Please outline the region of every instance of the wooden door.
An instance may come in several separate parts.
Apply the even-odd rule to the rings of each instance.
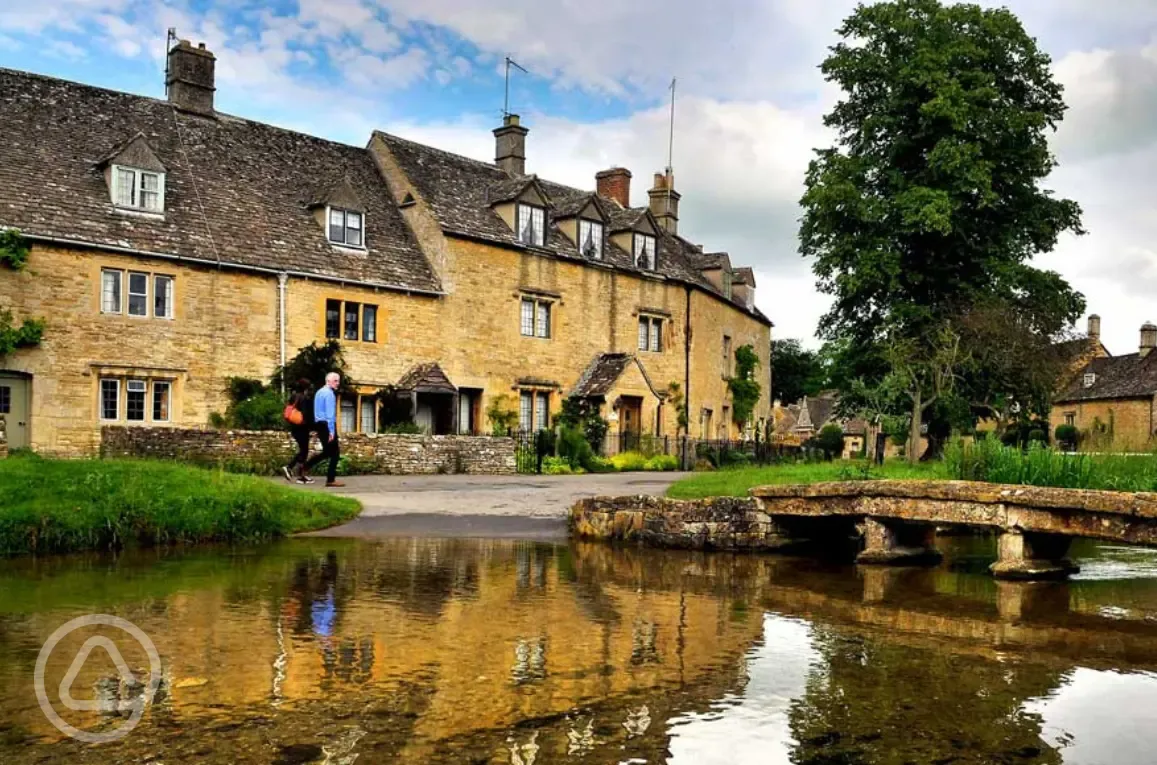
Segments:
[[[5,417],[8,445],[9,449],[29,448],[31,442],[30,433],[30,382],[27,378],[7,375],[0,373],[0,417]]]

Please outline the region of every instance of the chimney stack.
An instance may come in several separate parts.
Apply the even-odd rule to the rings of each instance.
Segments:
[[[166,86],[169,102],[181,110],[210,116],[214,115],[215,67],[215,56],[201,42],[196,49],[188,40],[182,40],[168,52],[166,76]]]
[[[616,201],[622,208],[630,208],[630,184],[632,175],[629,170],[619,167],[615,167],[596,174],[596,189],[598,194]]]
[[[650,211],[664,230],[673,235],[677,234],[678,222],[678,207],[681,196],[674,189],[673,172],[669,170],[665,173],[655,173],[654,178],[654,187],[648,191],[650,202]]]
[[[1088,328],[1087,335],[1090,340],[1095,341],[1099,341],[1101,333],[1101,317],[1096,314],[1091,314],[1088,319]]]
[[[1148,322],[1141,327],[1140,338],[1140,355],[1142,358],[1147,357],[1152,350],[1157,347],[1157,325]]]
[[[502,127],[493,130],[496,140],[496,157],[495,161],[498,166],[512,176],[525,176],[526,140],[528,129],[520,125],[519,114],[507,114],[504,118]]]

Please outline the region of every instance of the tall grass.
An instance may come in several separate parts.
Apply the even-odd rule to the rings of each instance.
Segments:
[[[313,492],[295,490],[268,480],[166,462],[135,460],[52,460],[21,454],[0,461],[0,555],[61,552],[204,542],[251,542],[331,526],[355,517],[361,508],[355,500]]]
[[[1034,443],[1026,451],[1004,445],[994,439],[986,439],[969,444],[956,442],[945,448],[944,463],[948,477],[961,480],[983,481],[992,483],[1124,491],[1157,491],[1157,455],[1104,455],[1068,454]]]

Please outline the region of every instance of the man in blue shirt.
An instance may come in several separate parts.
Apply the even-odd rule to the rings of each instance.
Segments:
[[[336,472],[340,454],[337,425],[337,415],[336,392],[340,384],[340,375],[334,371],[326,376],[326,384],[316,392],[314,399],[314,414],[315,430],[323,447],[323,451],[311,459],[306,466],[306,472],[325,459],[329,459],[326,487],[342,487],[343,483],[336,481]]]

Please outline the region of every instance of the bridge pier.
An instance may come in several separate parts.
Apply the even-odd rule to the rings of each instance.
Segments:
[[[1070,592],[1067,583],[1052,581],[1006,581],[998,580],[996,584],[997,590],[997,608],[1001,619],[1013,623],[1035,619],[1045,619],[1068,613],[1070,606]]]
[[[1066,558],[1073,538],[1066,535],[1038,532],[1028,532],[1017,529],[1003,529],[997,539],[998,560],[989,568],[996,578],[1012,580],[1051,580],[1064,579],[1080,569]]]
[[[866,517],[862,523],[864,547],[855,560],[860,564],[899,565],[937,565],[942,558],[942,554],[934,547],[935,527],[927,524],[916,524],[893,519],[879,519]]]

